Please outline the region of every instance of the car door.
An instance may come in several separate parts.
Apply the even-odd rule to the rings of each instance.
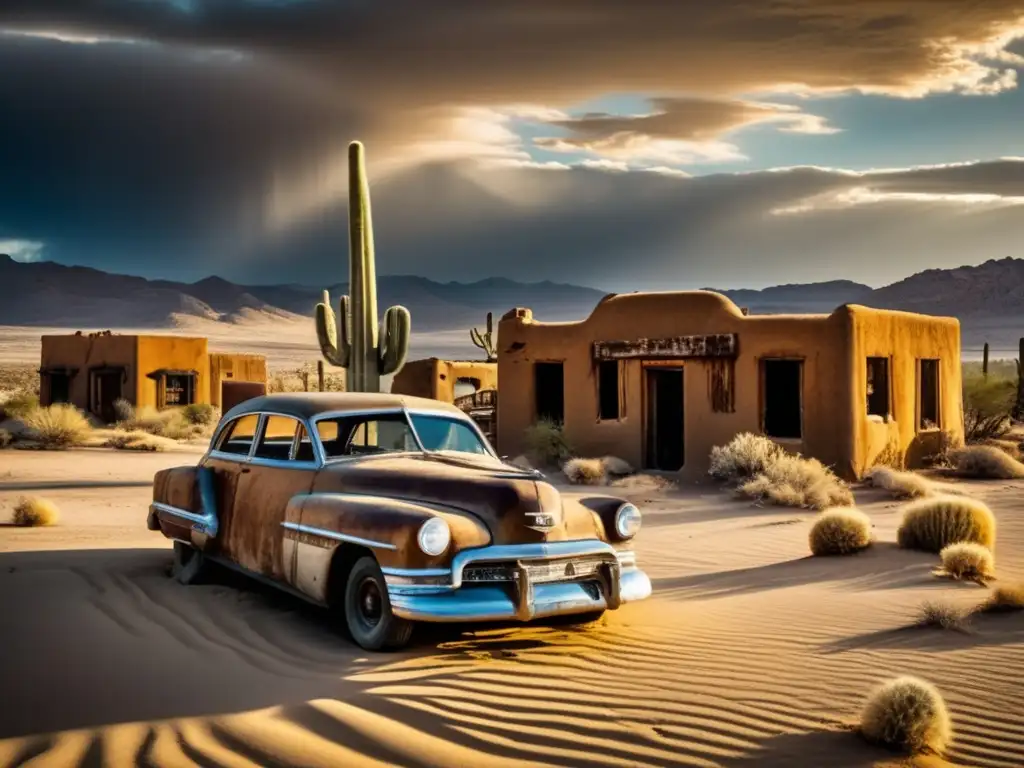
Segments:
[[[227,542],[231,559],[250,571],[279,581],[288,582],[292,580],[294,563],[284,557],[284,523],[286,506],[295,495],[310,493],[318,466],[313,456],[301,449],[310,445],[301,421],[291,416],[275,414],[263,414],[254,446],[247,463],[239,474],[232,511],[232,530]]]

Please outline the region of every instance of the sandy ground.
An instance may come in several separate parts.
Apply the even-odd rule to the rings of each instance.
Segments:
[[[197,320],[186,327],[171,329],[112,328],[115,333],[134,334],[204,336],[208,338],[211,351],[234,353],[252,353],[265,355],[271,368],[298,367],[321,359],[312,318],[294,322],[248,323],[241,325]],[[0,326],[0,365],[38,365],[40,360],[40,337],[44,335],[73,333],[78,330],[86,332],[107,329]],[[437,357],[448,359],[475,359],[482,353],[470,342],[468,329],[460,330],[414,333],[410,345],[410,359]]]
[[[130,454],[83,450],[59,454],[0,452],[0,521],[21,493],[43,494],[60,504],[64,522],[52,529],[0,528],[0,609],[3,643],[0,659],[0,765],[416,766],[639,765],[843,767],[902,764],[845,729],[856,720],[863,697],[877,681],[896,674],[920,674],[940,687],[952,710],[957,740],[947,763],[935,758],[920,765],[1024,766],[1024,615],[976,618],[970,633],[906,628],[925,599],[975,605],[987,590],[931,576],[937,558],[894,548],[899,507],[872,491],[858,492],[860,504],[874,519],[879,541],[871,551],[851,558],[811,559],[805,543],[812,512],[757,509],[704,486],[669,492],[628,492],[647,512],[637,549],[654,582],[655,597],[620,609],[587,629],[546,626],[428,629],[417,634],[412,648],[397,654],[367,654],[333,632],[323,611],[228,575],[209,585],[184,587],[166,578],[170,549],[144,522],[151,475],[159,467],[195,460],[198,454]],[[995,482],[971,487],[999,516],[998,564],[1001,581],[1024,580],[1024,485]]]

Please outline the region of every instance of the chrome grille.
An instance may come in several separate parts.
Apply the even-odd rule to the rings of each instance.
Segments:
[[[608,558],[599,556],[586,556],[573,558],[563,558],[552,560],[526,560],[520,561],[527,571],[529,580],[534,583],[545,583],[593,579],[597,578],[599,566],[604,562],[608,562]],[[463,583],[496,582],[508,582],[517,580],[518,566],[516,562],[505,561],[469,565],[463,570]]]

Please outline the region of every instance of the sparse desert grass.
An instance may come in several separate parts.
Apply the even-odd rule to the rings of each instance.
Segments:
[[[219,415],[216,408],[208,403],[197,403],[184,406],[181,410],[183,416],[186,421],[191,424],[203,426],[208,426],[216,424],[219,419]]]
[[[1024,463],[1018,461],[999,448],[992,445],[970,445],[953,452],[952,456],[954,473],[960,477],[982,479],[1019,479],[1024,478]]]
[[[39,407],[39,399],[36,393],[25,390],[18,390],[5,394],[0,402],[0,420],[9,419],[20,419]]]
[[[118,428],[128,432],[143,432],[155,436],[168,438],[174,440],[185,440],[201,436],[204,432],[204,426],[190,422],[182,409],[174,408],[158,410],[150,406],[144,406],[139,408],[135,408],[128,419],[123,420],[118,423]]]
[[[624,491],[637,492],[653,492],[673,490],[678,486],[671,479],[658,475],[642,473],[622,477],[612,480],[609,485]]]
[[[113,448],[119,450],[123,450],[147,452],[157,452],[165,450],[165,446],[161,439],[149,433],[137,430],[133,431],[125,431],[117,430],[103,443],[104,447]]]
[[[1014,435],[1011,431],[1003,438],[985,440],[982,444],[998,449],[1016,461],[1021,461],[1020,443],[1014,439]]]
[[[91,434],[92,428],[86,417],[74,406],[66,404],[56,404],[45,407],[36,408],[19,419],[30,431],[34,441],[43,448],[54,449],[67,448],[84,443]]]
[[[562,426],[549,420],[540,420],[526,429],[525,433],[526,453],[527,458],[536,466],[555,466],[560,465],[572,457],[572,451],[564,436]]]
[[[58,524],[60,516],[59,510],[53,502],[41,497],[24,497],[19,500],[14,509],[12,520],[14,525],[26,527],[33,527],[52,526]]]
[[[611,456],[600,458],[586,458],[576,457],[569,460],[564,464],[562,470],[569,482],[574,484],[593,485],[603,485],[608,483],[610,477],[622,477],[632,473],[633,469],[628,463],[621,459]]]
[[[933,601],[926,601],[920,606],[914,626],[921,628],[937,628],[960,631],[965,631],[969,623],[969,613],[963,609],[949,603]]]
[[[979,544],[971,542],[958,542],[947,546],[941,550],[940,555],[942,566],[935,574],[950,577],[959,580],[968,580],[983,584],[995,577],[995,561],[993,553],[987,548]]]
[[[895,499],[906,499],[926,497],[935,493],[935,486],[927,479],[911,472],[897,470],[887,466],[875,466],[867,472],[865,479],[871,486],[885,490]]]
[[[1024,611],[1024,584],[1001,585],[993,589],[988,599],[977,609],[982,613],[1004,613],[1020,611]]]
[[[282,369],[271,371],[268,376],[267,387],[268,393],[289,392],[314,391],[318,390],[318,376],[315,364],[308,364],[295,368]],[[345,372],[338,373],[327,370],[325,374],[325,391],[340,392],[346,389]]]
[[[726,446],[716,446],[711,449],[709,475],[717,479],[727,481],[738,481],[754,477],[773,465],[787,453],[783,448],[766,437],[749,433],[737,434]]]
[[[953,495],[940,495],[915,501],[905,507],[902,520],[897,532],[897,540],[900,547],[938,553],[951,544],[962,542],[972,542],[983,545],[990,550],[994,549],[996,530],[996,520],[988,506],[977,500]]]
[[[812,554],[817,556],[853,554],[870,546],[872,542],[872,524],[870,518],[859,509],[850,507],[828,509],[821,513],[813,524],[809,534],[809,543]]]
[[[942,754],[952,741],[952,730],[950,718],[942,694],[931,684],[915,677],[903,676],[886,682],[874,690],[870,695],[861,714],[860,732],[870,742],[912,754],[928,753]]]
[[[777,457],[760,472],[737,488],[736,492],[738,496],[776,505],[820,510],[853,504],[853,497],[847,485],[817,459],[809,459],[794,455],[784,454]]]
[[[963,391],[965,438],[968,443],[989,439],[999,439],[1009,433],[1012,427],[1010,416],[1016,396],[1017,382],[1015,372],[1011,376],[1008,370],[1004,372],[992,370],[987,377],[981,374],[980,370],[965,367],[963,374]]]

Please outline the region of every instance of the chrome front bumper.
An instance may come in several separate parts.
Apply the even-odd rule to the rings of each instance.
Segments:
[[[633,551],[619,551],[601,541],[571,541],[536,544],[493,546],[463,551],[454,557],[451,569],[407,570],[383,568],[392,610],[398,617],[423,622],[512,621],[615,609],[623,603],[650,597],[652,584],[646,574],[636,566]]]

